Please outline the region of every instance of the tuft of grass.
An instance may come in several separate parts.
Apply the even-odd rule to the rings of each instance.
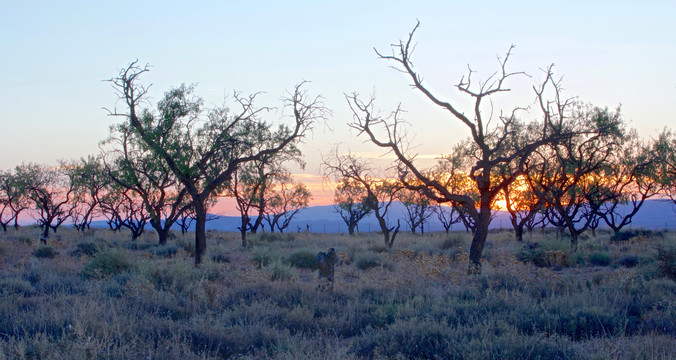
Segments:
[[[44,245],[37,248],[32,252],[34,257],[41,258],[54,258],[57,254],[56,250],[50,246],[46,245]]]
[[[86,278],[103,278],[109,276],[118,274],[122,272],[130,270],[133,268],[133,264],[127,257],[123,251],[116,249],[111,249],[98,253],[84,268],[81,274]]]
[[[439,245],[439,248],[443,250],[454,249],[464,245],[465,241],[463,237],[455,234],[447,236]]]

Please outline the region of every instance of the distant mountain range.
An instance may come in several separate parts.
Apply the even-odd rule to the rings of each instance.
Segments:
[[[301,210],[294,218],[285,232],[295,232],[308,231],[318,233],[340,233],[347,232],[347,227],[335,210],[333,205],[326,206],[314,206]],[[634,217],[632,223],[625,228],[666,229],[676,229],[676,214],[673,209],[672,202],[663,200],[647,200],[639,211]],[[237,228],[240,224],[240,218],[235,216],[215,216],[214,220],[207,222],[207,229],[226,231],[238,231]],[[397,219],[401,220],[401,231],[409,230],[404,219],[406,211],[402,203],[397,202],[392,204],[389,214],[391,223],[395,223]],[[501,228],[511,228],[508,212],[498,211],[493,220],[490,227],[494,229]],[[363,232],[380,231],[376,218],[371,214],[359,223],[359,230]],[[436,215],[432,215],[425,227],[425,231],[443,231],[444,229]],[[451,230],[465,230],[461,223],[452,225]],[[599,228],[607,228],[603,222]],[[104,222],[96,226],[106,226]]]

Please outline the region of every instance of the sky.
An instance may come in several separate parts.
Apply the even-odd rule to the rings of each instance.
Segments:
[[[382,166],[391,160],[346,125],[353,120],[344,95],[356,92],[365,98],[374,94],[377,108],[385,114],[401,103],[415,150],[425,160],[449,152],[453,145],[470,134],[461,124],[437,108],[409,86],[410,80],[375,55],[374,48],[389,53],[391,44],[406,38],[418,19],[421,24],[415,38],[414,64],[431,90],[469,112],[469,99],[454,88],[470,64],[476,79],[485,78],[497,70],[498,60],[513,43],[516,47],[508,64],[509,69],[528,73],[508,84],[514,91],[502,95],[496,103],[507,108],[533,104],[532,86],[542,79],[542,69],[553,63],[556,76],[561,76],[566,95],[598,106],[621,107],[625,119],[646,139],[676,123],[672,107],[676,100],[676,29],[674,1],[348,1],[190,1],[0,1],[0,169],[9,169],[24,162],[56,164],[59,159],[72,159],[99,153],[99,142],[108,136],[110,125],[121,120],[108,116],[104,109],[116,107],[116,95],[107,80],[135,59],[153,66],[141,81],[152,85],[149,95],[155,103],[166,91],[183,83],[197,84],[196,92],[209,106],[226,104],[235,90],[245,94],[262,91],[259,106],[280,106],[283,94],[305,79],[309,93],[323,96],[332,113],[326,124],[318,125],[302,147],[307,166],[293,171],[314,190],[314,204],[328,203],[333,193],[322,185],[320,162],[334,144]],[[270,113],[269,121],[280,122],[280,113]]]

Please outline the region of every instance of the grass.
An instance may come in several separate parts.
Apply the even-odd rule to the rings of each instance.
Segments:
[[[78,358],[85,359],[225,359],[571,359],[632,358],[667,359],[676,358],[676,283],[673,279],[676,237],[671,232],[652,238],[643,235],[620,241],[610,239],[611,234],[603,233],[580,241],[578,253],[571,253],[567,239],[557,239],[555,234],[534,234],[527,243],[517,243],[509,232],[489,234],[481,276],[466,276],[467,250],[472,237],[465,233],[412,235],[401,233],[392,249],[382,247],[380,234],[349,236],[301,233],[290,236],[252,235],[252,247],[242,249],[238,234],[209,232],[207,256],[201,268],[192,267],[190,234],[179,235],[161,247],[151,232],[132,244],[127,234],[97,230],[95,234],[81,234],[69,229],[60,230],[61,240],[48,244],[58,256],[53,258],[33,256],[37,242],[18,239],[35,239],[34,229],[26,228],[0,235],[0,359]],[[355,261],[337,266],[333,291],[317,289],[321,282],[311,264],[317,253],[332,247]],[[525,257],[525,249],[565,252],[565,266],[537,266]]]

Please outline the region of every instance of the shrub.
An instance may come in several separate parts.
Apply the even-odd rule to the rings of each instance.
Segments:
[[[289,281],[297,278],[297,274],[291,266],[284,263],[280,261],[276,261],[270,265],[266,270],[271,273],[271,281]]]
[[[376,255],[370,254],[361,254],[356,257],[355,262],[357,268],[361,270],[365,270],[381,266],[382,264],[380,260]]]
[[[54,258],[57,254],[57,252],[50,246],[40,246],[33,251],[33,255],[38,258]]]
[[[646,238],[663,238],[665,234],[661,231],[659,231],[640,229],[632,229],[624,231],[614,234],[610,238],[611,241],[625,241],[629,240],[633,238],[641,237]]]
[[[450,235],[443,240],[439,246],[440,249],[445,250],[446,250],[459,247],[464,244],[464,241],[462,237],[454,235]]]
[[[85,267],[81,274],[87,278],[101,278],[112,275],[115,275],[131,269],[133,265],[126,257],[124,253],[119,250],[112,249],[98,253]]]
[[[658,267],[660,274],[671,278],[676,280],[676,244],[664,244],[656,246],[657,254]]]
[[[277,256],[273,254],[266,248],[255,248],[253,252],[253,260],[256,265],[260,268],[266,267],[266,266],[270,265],[273,261],[277,259]]]
[[[317,269],[317,254],[312,253],[308,251],[298,251],[293,253],[287,257],[286,262],[292,266],[299,268]]]
[[[589,254],[589,258],[588,260],[590,265],[595,266],[607,266],[611,263],[611,259],[608,254],[595,252],[596,253],[593,253]]]
[[[160,245],[151,250],[151,253],[156,256],[160,257],[167,258],[174,256],[178,251],[178,250],[182,248],[177,244],[171,243],[172,244],[168,244]]]
[[[75,255],[82,255],[91,256],[99,252],[99,246],[93,242],[81,242],[76,245],[77,248],[75,252]]]
[[[30,282],[21,279],[13,278],[9,278],[0,280],[0,294],[4,295],[11,294],[18,294],[27,297],[33,295],[35,292],[35,290]]]
[[[254,236],[251,237],[250,241],[252,244],[259,243],[283,242],[293,241],[295,238],[293,234],[262,232],[263,233],[258,233]]]
[[[641,258],[635,255],[626,255],[618,259],[616,263],[618,266],[622,266],[627,268],[631,268],[636,266],[637,265],[641,262]]]

